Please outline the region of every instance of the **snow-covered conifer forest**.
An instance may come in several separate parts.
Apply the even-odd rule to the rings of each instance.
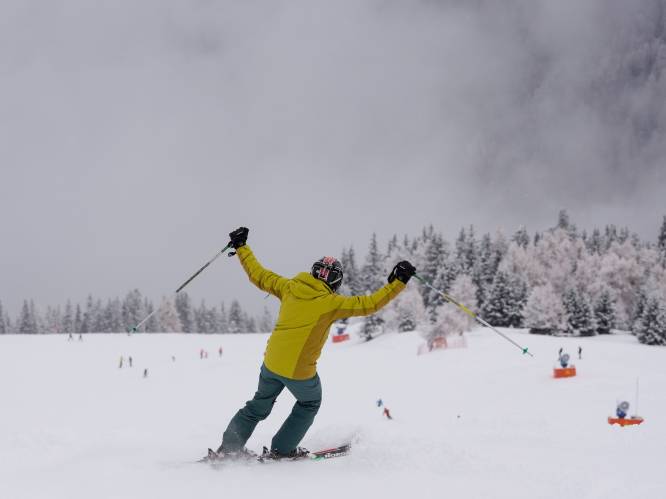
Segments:
[[[359,257],[354,245],[344,248],[340,254],[346,276],[340,292],[344,294],[364,294],[378,288],[397,260],[408,259],[414,263],[420,276],[481,315],[486,320],[496,327],[529,328],[531,333],[576,336],[592,336],[609,333],[615,329],[630,331],[644,344],[666,345],[666,216],[655,232],[655,240],[642,240],[628,228],[611,225],[581,231],[563,209],[554,226],[531,234],[523,227],[512,233],[477,234],[473,226],[461,228],[455,240],[449,242],[431,225],[415,236],[391,236],[383,249],[376,234],[372,234],[364,257]],[[32,300],[26,298],[18,315],[13,319],[0,307],[0,333],[26,334],[123,332],[159,306],[159,311],[141,328],[146,332],[229,333],[270,331],[274,318],[266,307],[258,317],[247,313],[237,300],[216,306],[202,302],[196,307],[184,291],[174,299],[164,298],[157,304],[134,289],[123,298],[101,299],[89,295],[84,304],[72,303],[49,305],[41,312]],[[365,320],[362,333],[368,341],[385,330],[409,331],[419,329],[431,336],[461,333],[470,329],[473,321],[430,289],[415,282],[390,306]]]

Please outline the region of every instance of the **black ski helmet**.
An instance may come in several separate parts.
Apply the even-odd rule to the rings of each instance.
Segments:
[[[325,256],[315,262],[312,267],[311,273],[314,277],[323,281],[324,281],[335,293],[342,283],[343,275],[343,271],[341,263],[336,258],[328,256]]]

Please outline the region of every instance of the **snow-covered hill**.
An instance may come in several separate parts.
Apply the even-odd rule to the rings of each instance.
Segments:
[[[357,340],[325,346],[319,369],[324,389],[323,407],[302,444],[311,449],[355,439],[351,456],[323,462],[274,463],[269,465],[234,464],[219,470],[191,463],[217,444],[229,419],[254,391],[267,335],[88,335],[81,343],[58,336],[0,336],[0,498],[140,498],[359,497],[552,498],[663,498],[666,493],[666,475],[662,472],[666,438],[666,349],[641,346],[630,336],[583,338],[538,337],[508,330],[512,338],[527,345],[536,357],[529,358],[491,332],[479,329],[469,335],[467,348],[415,355],[421,340],[416,333],[386,334],[367,344]],[[640,413],[647,420],[640,427],[614,428],[605,423],[619,398],[630,400],[634,410],[636,377],[640,377]],[[269,440],[289,411],[294,399],[285,391],[269,419],[260,425],[247,446],[258,451]],[[556,380],[550,375],[559,347],[574,355],[579,344],[584,350],[576,378]],[[375,401],[381,397],[395,419],[385,420]],[[200,349],[208,350],[208,359],[200,359]],[[127,356],[133,356],[133,368],[127,368]],[[126,357],[123,369],[118,367],[120,356]]]

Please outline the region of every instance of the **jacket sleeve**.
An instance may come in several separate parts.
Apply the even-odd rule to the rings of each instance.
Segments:
[[[263,267],[258,261],[249,247],[246,245],[237,249],[237,253],[241,264],[248,276],[250,281],[256,286],[262,290],[275,296],[281,299],[285,287],[289,280]]]
[[[405,288],[405,284],[397,279],[386,285],[370,295],[351,296],[347,297],[338,295],[339,299],[338,309],[335,315],[337,319],[355,316],[364,316],[373,314],[383,307],[399,294]]]

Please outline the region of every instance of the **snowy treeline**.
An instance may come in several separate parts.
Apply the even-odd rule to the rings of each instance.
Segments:
[[[376,289],[383,284],[389,271],[398,260],[407,259],[414,263],[423,278],[477,312],[490,323],[499,327],[528,327],[532,333],[572,335],[608,334],[613,329],[631,330],[643,343],[666,344],[666,216],[661,226],[656,243],[643,241],[627,229],[609,225],[602,230],[580,231],[563,210],[555,227],[533,234],[522,228],[508,236],[502,233],[477,235],[473,227],[461,229],[455,241],[449,242],[431,226],[414,238],[392,236],[385,251],[380,251],[376,235],[372,236],[364,263],[357,263],[354,248],[345,249],[341,257],[345,271],[345,280],[341,293],[362,294]],[[433,291],[417,283],[412,285],[384,310],[366,320],[362,333],[369,339],[384,327],[401,331],[422,328],[429,337],[464,332],[472,326],[472,320]]]
[[[58,333],[71,334],[107,332],[123,332],[139,322],[154,310],[154,304],[136,289],[129,292],[124,299],[114,298],[103,303],[101,299],[94,299],[90,294],[84,307],[67,302],[64,307],[48,307],[43,314],[39,313],[32,300],[25,300],[17,319],[12,322],[0,303],[0,333],[39,334]],[[259,318],[253,317],[244,311],[238,301],[233,300],[228,309],[223,302],[219,307],[208,306],[203,301],[197,308],[193,305],[187,293],[182,292],[174,299],[164,297],[157,312],[141,327],[141,331],[152,332],[219,333],[264,332],[272,330],[273,318],[266,308]]]

